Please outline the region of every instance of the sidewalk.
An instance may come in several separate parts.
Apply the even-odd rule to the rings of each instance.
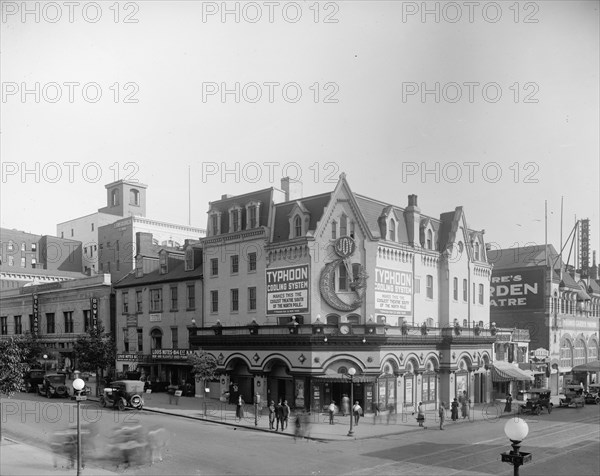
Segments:
[[[55,475],[76,475],[76,468],[68,469],[68,461],[65,457],[58,456],[56,460],[58,468],[54,468],[54,456],[52,452],[7,438],[2,438],[0,442],[0,474],[14,476],[30,476],[34,474],[37,476]],[[93,476],[106,476],[117,475],[117,473],[101,469],[87,464],[86,467],[82,468],[81,475]]]
[[[244,405],[244,417],[241,421],[236,418],[236,406],[221,402],[217,400],[192,397],[174,397],[165,393],[144,394],[144,411],[168,414],[194,419],[266,432],[277,433],[273,430],[269,430],[268,409],[262,408],[259,412],[255,427],[254,405]],[[353,425],[354,435],[349,438],[350,416],[335,415],[335,425],[329,425],[329,415],[322,413],[310,415],[310,439],[329,441],[355,439],[366,439],[423,430],[418,424],[412,412],[393,414],[388,418],[387,411],[376,417],[372,414],[361,417],[357,426]],[[450,411],[446,412],[445,429],[451,429],[454,425],[475,424],[483,424],[510,417],[513,413],[503,413],[504,403],[496,404],[477,404],[472,407],[468,418],[453,422],[450,418]],[[439,418],[436,410],[426,411],[426,426],[430,429],[439,431]],[[278,434],[294,436],[294,412],[292,411],[287,430]],[[97,399],[92,396],[90,400]]]

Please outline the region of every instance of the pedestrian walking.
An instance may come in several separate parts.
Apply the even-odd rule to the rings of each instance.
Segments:
[[[342,401],[342,412],[343,416],[345,416],[350,413],[350,400],[347,394],[343,394]]]
[[[358,401],[356,401],[352,409],[354,420],[355,425],[358,425],[360,417],[362,413],[362,409]]]
[[[512,409],[512,397],[510,393],[507,393],[506,398],[506,402],[504,412],[506,412],[510,413]]]
[[[288,425],[289,416],[291,412],[290,408],[287,402],[287,400],[284,400],[282,407],[282,414],[283,418],[282,423],[282,428],[283,430],[287,429]]]
[[[283,410],[282,401],[280,400],[279,399],[278,403],[275,408],[276,420],[276,426],[275,430],[278,431],[280,427],[283,432]]]
[[[269,429],[271,430],[275,429],[274,426],[276,415],[276,410],[274,401],[271,400],[269,406],[268,405],[269,415]]]
[[[334,424],[334,416],[336,409],[335,401],[332,401],[329,406],[328,408],[329,418],[329,424],[332,425]]]
[[[438,412],[440,423],[440,430],[444,430],[445,414],[445,402],[441,402]]]
[[[395,408],[393,404],[391,403],[389,403],[386,408],[387,408],[387,417],[386,424],[390,425],[389,424],[395,412]]]
[[[424,427],[422,428],[426,429],[425,424],[424,426],[425,420],[425,416],[422,404],[422,402],[419,402],[417,412],[417,420],[419,424],[419,427]]]
[[[470,400],[467,395],[467,391],[463,391],[463,394],[461,404],[461,410],[463,419],[467,418],[468,416],[468,412],[469,408]]]
[[[239,394],[238,399],[236,406],[236,418],[241,420],[244,416],[243,409],[244,401],[241,395],[240,396]]]
[[[294,420],[294,425],[295,429],[294,436],[294,440],[295,442],[298,438],[303,439],[302,421],[300,413],[297,413]]]
[[[459,404],[456,398],[455,397],[451,405],[451,417],[453,421],[457,421],[458,419],[458,412]]]

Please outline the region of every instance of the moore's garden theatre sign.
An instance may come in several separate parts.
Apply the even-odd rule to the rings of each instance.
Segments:
[[[495,275],[491,278],[490,303],[491,308],[498,311],[539,310],[544,308],[543,288],[545,281],[545,274],[543,269],[535,269],[525,268],[523,269],[502,270],[493,272]]]

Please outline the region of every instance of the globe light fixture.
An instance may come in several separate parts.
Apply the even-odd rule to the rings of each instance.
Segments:
[[[81,396],[80,393],[85,387],[85,382],[81,378],[77,378],[73,381],[72,385],[75,392],[75,396],[77,408],[77,476],[80,476],[81,472],[81,458],[82,454],[81,447],[81,436],[80,413],[80,401],[87,398],[85,396]],[[75,375],[79,375],[79,371],[74,371]]]
[[[519,418],[512,418],[505,424],[504,431],[511,442],[512,451],[503,453],[501,455],[502,461],[513,465],[514,470],[513,471],[514,476],[519,476],[519,467],[525,463],[532,461],[532,454],[528,453],[520,452],[520,443],[527,437],[529,430],[527,423],[523,420]]]
[[[353,411],[352,409],[354,405],[353,390],[353,378],[356,373],[356,369],[354,367],[350,367],[348,370],[348,375],[350,379],[351,392],[350,401],[350,412],[349,410],[350,418],[350,427],[349,431],[347,435],[348,436],[352,437],[354,435],[353,426]]]

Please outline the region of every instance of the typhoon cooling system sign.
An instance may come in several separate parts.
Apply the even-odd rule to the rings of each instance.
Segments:
[[[390,315],[412,316],[412,273],[410,272],[387,269],[379,267],[375,269],[375,311]]]
[[[267,300],[267,315],[288,314],[299,314],[308,313],[309,308],[308,299],[308,290],[309,284],[308,269],[308,265],[300,265],[283,268],[271,269],[266,270]]]

